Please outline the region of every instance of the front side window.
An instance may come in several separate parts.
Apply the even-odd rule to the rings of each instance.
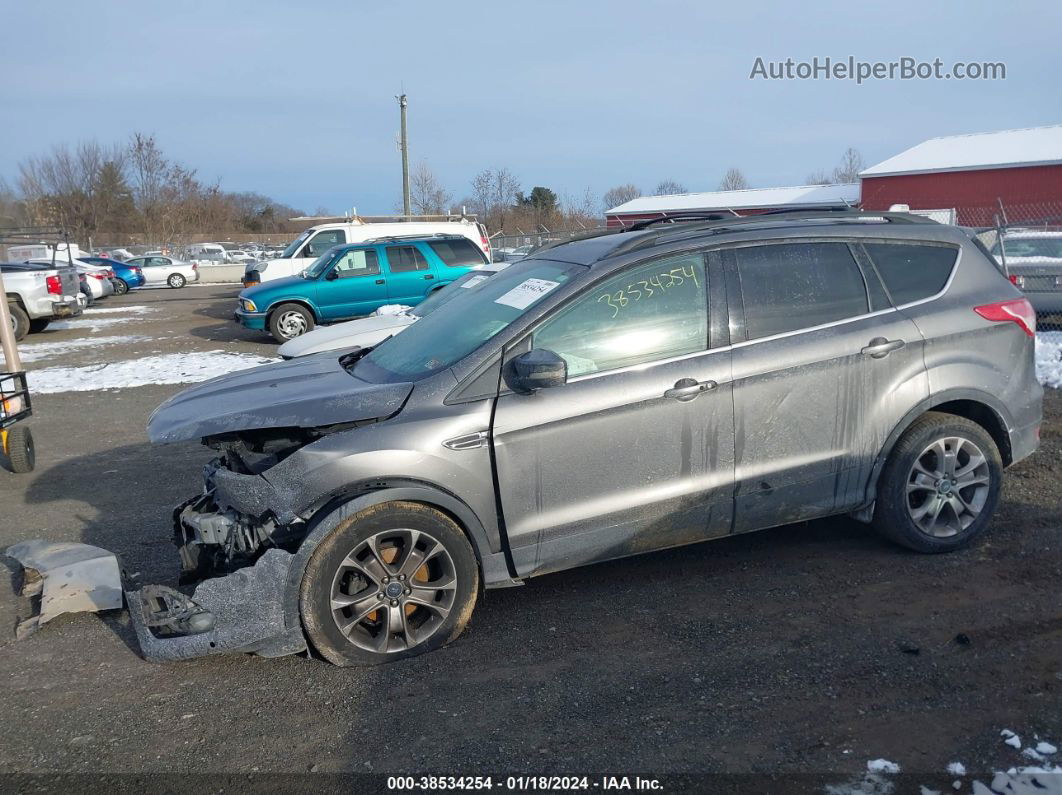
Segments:
[[[590,374],[701,351],[707,349],[707,298],[703,255],[695,254],[663,259],[638,266],[608,279],[561,310],[534,333],[532,347],[551,350],[567,361],[569,377]]]
[[[356,249],[346,251],[339,255],[333,269],[339,279],[380,274],[376,251],[372,249]]]
[[[864,247],[874,263],[894,303],[900,305],[930,297],[941,291],[947,282],[957,259],[958,251],[954,247],[899,243],[868,243]]]
[[[324,230],[319,232],[310,239],[302,253],[302,257],[318,257],[332,247],[346,243],[345,235],[342,230]]]
[[[392,246],[387,248],[387,259],[392,273],[397,273],[428,270],[429,266],[425,257],[415,246]]]
[[[373,382],[390,382],[423,378],[455,364],[508,327],[547,296],[572,279],[586,273],[586,267],[551,261],[536,260],[509,267],[469,289],[454,288],[451,300],[378,346],[355,364],[354,375]]]
[[[865,314],[869,311],[868,292],[861,273],[846,243],[793,243],[734,248],[744,306],[747,338],[751,340],[816,326]]]
[[[471,267],[484,264],[488,261],[482,251],[468,239],[461,238],[450,240],[432,241],[428,243],[431,248],[447,266],[456,267]]]

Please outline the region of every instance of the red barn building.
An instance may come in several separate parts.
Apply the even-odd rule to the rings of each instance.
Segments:
[[[872,210],[887,210],[892,204],[906,204],[913,210],[933,210],[954,211],[956,224],[973,226],[993,226],[1001,204],[1006,218],[1012,223],[1062,224],[1062,125],[933,138],[861,172],[861,207]]]

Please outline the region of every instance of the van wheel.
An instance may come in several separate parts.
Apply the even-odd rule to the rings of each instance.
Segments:
[[[948,552],[966,547],[986,529],[998,502],[1003,470],[1000,453],[992,437],[979,425],[965,418],[937,412],[928,412],[913,423],[903,435],[890,455],[880,479],[873,523],[878,532],[899,544],[924,553]]]
[[[8,308],[11,318],[11,325],[15,340],[20,341],[29,333],[30,327],[30,319],[27,313],[16,303],[9,301]]]
[[[313,330],[315,325],[314,318],[311,312],[300,304],[288,303],[280,306],[272,312],[269,318],[269,329],[276,340],[282,343]]]
[[[166,283],[172,288],[180,288],[184,286],[186,282],[185,278],[182,274],[174,273],[169,276]]]
[[[443,513],[419,503],[397,501],[372,506],[344,521],[318,544],[310,558],[301,584],[300,609],[306,634],[316,650],[329,661],[338,666],[371,665],[406,658],[437,649],[457,637],[467,625],[475,604],[479,585],[479,572],[473,549],[461,529]]]

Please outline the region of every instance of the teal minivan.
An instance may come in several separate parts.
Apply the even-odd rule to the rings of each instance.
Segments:
[[[249,330],[267,330],[281,343],[312,330],[316,325],[337,322],[370,314],[380,307],[389,304],[415,305],[428,295],[470,270],[486,264],[487,260],[482,251],[466,237],[457,234],[410,238],[394,237],[334,247],[325,252],[299,275],[268,282],[241,290],[235,321]]]

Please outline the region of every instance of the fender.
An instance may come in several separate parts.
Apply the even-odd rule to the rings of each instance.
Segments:
[[[870,521],[875,500],[877,483],[886,462],[899,438],[917,418],[938,406],[958,400],[966,400],[984,405],[995,414],[1004,432],[1008,436],[1007,444],[1009,448],[1009,436],[1014,426],[1013,420],[1008,410],[995,396],[981,390],[962,388],[953,388],[932,395],[919,403],[905,415],[890,434],[875,461],[866,490],[866,499],[863,507],[852,514],[861,521]],[[1001,453],[1005,460],[1009,452],[1001,447]],[[993,436],[991,429],[986,429]]]
[[[286,303],[291,303],[300,304],[310,311],[316,321],[320,321],[321,315],[319,310],[312,301],[304,296],[281,298],[273,300],[265,311],[267,317],[279,306]]]

